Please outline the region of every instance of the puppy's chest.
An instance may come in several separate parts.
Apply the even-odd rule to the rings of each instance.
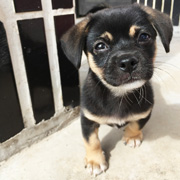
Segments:
[[[104,114],[98,115],[96,114],[91,112],[88,110],[84,108],[82,111],[85,117],[100,124],[103,124],[114,125],[114,124],[121,127],[122,126],[129,122],[141,120],[140,119],[146,118],[151,112],[152,108],[150,108],[147,110],[142,112],[134,113],[130,113],[123,117],[119,116],[111,115],[102,115]]]
[[[94,111],[94,113],[85,108],[82,109],[84,116],[90,120],[97,122],[99,124],[101,124],[116,125],[120,127],[124,125],[129,122],[136,121],[140,120],[145,118],[151,113],[152,107],[150,107],[146,110],[134,112],[123,112],[123,115],[122,115],[119,113],[108,113],[110,114],[104,113],[95,113]]]
[[[87,110],[92,114],[94,114],[98,116],[99,117],[111,117],[112,121],[116,122],[117,120],[121,119],[125,121],[126,121],[132,118],[132,114],[140,114],[143,112],[147,111],[152,106],[146,100],[138,96],[137,94],[133,93],[133,95],[125,95],[122,97],[115,97],[109,94],[98,94],[97,96],[93,96],[85,97],[85,101],[82,107]]]
[[[90,87],[85,89],[84,88],[82,100],[81,98],[82,111],[85,117],[100,124],[107,124],[111,125],[116,124],[116,125],[121,126],[127,123],[127,122],[136,121],[147,117],[150,113],[152,109],[153,99],[151,88],[145,88],[149,91],[149,95],[144,98],[141,97],[141,93],[135,91],[132,93],[119,97],[113,96],[113,94],[108,91],[108,90],[100,88],[97,87],[99,86],[93,86],[97,88],[92,89],[92,86],[88,86]]]

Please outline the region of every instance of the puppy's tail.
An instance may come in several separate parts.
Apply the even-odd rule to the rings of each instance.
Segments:
[[[104,3],[101,3],[95,6],[84,15],[87,15],[92,13],[96,13],[96,12],[107,8],[111,8],[110,7],[108,4]]]

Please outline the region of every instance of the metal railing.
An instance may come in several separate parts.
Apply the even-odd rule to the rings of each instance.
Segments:
[[[52,1],[48,0],[41,0],[42,10],[38,11],[16,13],[14,4],[12,0],[2,0],[0,3],[0,20],[3,24],[6,32],[7,39],[14,75],[16,87],[24,125],[24,129],[13,137],[4,142],[0,144],[0,161],[6,159],[10,156],[27,146],[51,133],[56,131],[67,125],[72,118],[77,114],[76,108],[69,112],[68,113],[64,111],[62,94],[61,79],[60,73],[56,35],[54,19],[55,16],[74,15],[75,18],[75,10],[74,6],[75,2],[73,0],[73,7],[65,9],[61,8],[57,9],[53,9],[52,5]],[[28,79],[25,64],[20,36],[20,33],[18,27],[18,21],[25,20],[34,19],[43,18],[45,33],[45,37],[47,46],[48,58],[51,79],[55,113],[48,121],[43,121],[37,125],[34,115],[32,104],[32,99],[30,92]]]
[[[180,1],[178,0],[132,0],[133,4],[135,2],[143,4],[146,6],[149,6],[153,8],[153,9],[157,9],[161,11],[162,12],[169,14],[169,15],[173,22],[174,26],[179,26],[180,24]]]

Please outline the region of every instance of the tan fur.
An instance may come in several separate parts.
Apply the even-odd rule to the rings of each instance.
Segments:
[[[154,18],[156,17],[156,15],[155,10],[149,7],[145,6],[141,6],[142,9],[148,14]]]
[[[103,69],[99,68],[96,64],[93,58],[93,55],[92,54],[88,52],[88,59],[89,65],[92,71],[101,79],[102,79],[103,75]]]
[[[102,150],[98,136],[98,128],[90,135],[88,143],[84,138],[85,150],[86,148],[86,155],[85,160],[86,166],[90,165],[94,168],[99,168],[100,164],[107,164],[106,162],[105,157]]]
[[[89,22],[89,18],[87,16],[84,20],[77,24],[78,30],[80,32],[84,31],[86,26],[87,26],[88,22]]]
[[[154,45],[155,43],[155,50],[153,60],[153,64],[155,61],[155,60],[157,53],[157,43],[155,41]]]
[[[70,40],[72,32],[74,34],[76,34],[76,40],[74,41],[77,41],[73,44],[76,46],[78,46],[79,39],[81,39],[81,36],[79,35],[83,34],[84,30],[87,34],[88,30],[87,28],[86,30],[86,27],[89,21],[89,18],[88,17],[86,18],[85,19],[74,26],[62,36],[61,40],[65,43],[68,43]]]
[[[113,38],[112,34],[106,31],[107,32],[105,32],[99,37],[108,38],[111,42],[113,39]]]
[[[140,119],[146,118],[150,113],[152,109],[151,107],[148,111],[147,111],[137,114],[133,114],[128,116],[128,117],[120,119],[116,117],[100,116],[96,116],[98,115],[93,114],[86,109],[84,109],[86,108],[82,109],[84,116],[91,120],[96,122],[100,124],[117,124],[121,126],[122,125],[126,123],[126,122],[130,122],[137,121]]]
[[[130,122],[125,129],[123,139],[123,141],[127,144],[131,141],[129,140],[133,140],[134,142],[134,147],[136,147],[136,142],[137,140],[141,142],[143,138],[143,136],[142,132],[139,128],[139,124],[136,122]]]
[[[129,35],[130,37],[134,37],[135,34],[137,29],[141,28],[135,25],[132,25],[129,30]]]

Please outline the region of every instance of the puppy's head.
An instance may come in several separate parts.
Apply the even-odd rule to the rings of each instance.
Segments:
[[[156,42],[155,42],[157,33],[158,33],[166,52],[169,52],[169,46],[172,36],[172,25],[168,16],[160,12],[147,7],[137,5],[133,5],[122,8],[110,8],[102,10],[90,15],[80,23],[72,27],[61,39],[61,44],[64,51],[69,60],[74,64],[76,68],[80,68],[82,50],[84,50],[88,58],[90,68],[104,84],[110,87],[118,87],[124,85],[136,84],[138,86],[142,85],[152,77],[153,73],[153,64],[156,48]]]

